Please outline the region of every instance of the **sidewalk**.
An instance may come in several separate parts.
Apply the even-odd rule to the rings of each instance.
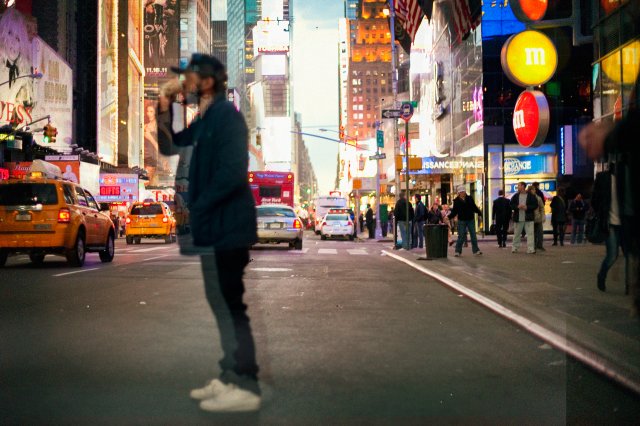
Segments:
[[[546,251],[531,255],[521,252],[512,255],[510,245],[511,235],[507,248],[498,248],[495,236],[487,236],[478,242],[483,256],[472,256],[471,246],[463,248],[462,257],[454,258],[453,247],[449,247],[447,259],[426,260],[426,249],[392,250],[392,244],[384,243],[382,249],[418,264],[422,267],[456,281],[465,287],[485,296],[524,317],[564,337],[614,368],[613,375],[619,375],[640,385],[640,319],[630,317],[631,296],[624,294],[624,260],[622,254],[607,276],[607,292],[600,292],[596,286],[596,274],[605,253],[604,245],[583,244],[579,245],[551,246],[551,242],[545,239]]]

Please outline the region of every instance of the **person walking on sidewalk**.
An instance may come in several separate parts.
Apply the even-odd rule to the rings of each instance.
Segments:
[[[527,191],[525,182],[518,183],[518,192],[511,199],[511,207],[513,211],[514,231],[514,235],[512,249],[512,253],[517,253],[520,247],[523,229],[526,233],[527,243],[527,253],[532,254],[536,253],[535,248],[534,225],[535,211],[538,207],[538,201],[535,195]]]
[[[472,247],[473,254],[478,255],[483,255],[478,246],[475,225],[475,214],[482,215],[471,196],[467,195],[464,185],[458,186],[458,195],[454,200],[453,207],[449,216],[451,218],[458,217],[458,237],[455,249],[455,257],[461,256],[462,247],[466,239],[467,231],[469,231]]]
[[[370,239],[374,239],[375,237],[375,227],[374,214],[370,204],[367,204],[367,210],[365,216],[366,225],[368,232],[368,238]]]
[[[535,211],[534,220],[534,233],[535,247],[537,251],[546,251],[543,246],[543,225],[545,221],[544,201],[537,193],[535,186],[528,187],[530,192],[535,195],[538,203],[538,207]]]
[[[553,246],[557,246],[559,242],[562,247],[564,243],[566,220],[566,216],[567,208],[564,189],[560,188],[557,193],[552,199],[550,205],[552,213],[551,219],[553,231]]]
[[[572,218],[572,225],[571,244],[579,244],[583,243],[585,224],[585,217],[588,210],[587,203],[583,200],[582,196],[579,192],[571,203],[570,202],[569,208]]]
[[[499,190],[497,198],[493,201],[492,216],[492,221],[494,222],[497,236],[498,247],[502,248],[506,247],[507,235],[512,213],[510,202],[505,196],[504,190]]]
[[[409,250],[411,246],[410,243],[410,225],[414,218],[414,211],[412,206],[407,200],[405,191],[400,191],[399,198],[394,207],[394,218],[397,224],[401,238],[402,246],[405,250]],[[406,216],[407,204],[409,209],[409,216],[407,222],[407,214]]]
[[[414,234],[417,238],[412,241],[412,248],[423,248],[424,244],[424,233],[423,228],[425,224],[427,217],[427,213],[426,208],[424,204],[421,200],[421,195],[417,194],[415,196],[416,205],[415,206],[414,230]]]
[[[200,401],[200,408],[210,412],[253,411],[260,409],[261,400],[254,341],[243,297],[245,290],[243,279],[244,270],[250,261],[249,249],[257,240],[256,211],[253,196],[247,179],[248,159],[248,131],[244,118],[227,99],[227,73],[224,65],[213,56],[194,53],[185,69],[172,68],[174,72],[185,74],[185,84],[169,83],[161,90],[158,120],[159,134],[163,140],[158,146],[164,155],[175,154],[175,147],[193,146],[189,172],[189,206],[193,245],[202,251],[201,260],[206,296],[218,326],[223,357],[219,362],[221,374],[203,387],[191,391],[190,397]],[[172,105],[180,94],[185,98],[197,93],[201,114],[185,130],[174,133]]]

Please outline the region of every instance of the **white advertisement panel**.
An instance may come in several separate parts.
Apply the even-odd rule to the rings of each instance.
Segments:
[[[268,117],[264,119],[265,127],[261,129],[261,135],[264,159],[265,163],[269,170],[277,170],[272,168],[279,164],[283,164],[291,166],[292,158],[292,144],[291,121],[291,117]]]
[[[283,14],[284,10],[284,0],[262,0],[261,6],[262,8],[262,18],[265,20],[282,20],[284,16]]]
[[[33,109],[33,118],[38,119],[50,114],[52,124],[57,130],[56,143],[46,145],[59,151],[63,151],[72,143],[73,133],[73,75],[71,67],[49,46],[36,36],[33,41],[33,58],[39,72],[43,74],[42,78],[34,84],[36,102]],[[42,143],[42,134],[33,137],[38,143]]]
[[[100,166],[96,164],[88,163],[81,161],[79,169],[80,171],[80,185],[87,190],[95,197],[100,193],[100,186],[99,182],[100,174]]]
[[[287,56],[278,54],[276,55],[262,55],[260,59],[261,67],[260,74],[264,76],[282,76],[286,75],[287,65]]]
[[[290,40],[289,21],[258,21],[253,30],[254,50],[254,55],[257,56],[261,53],[288,52],[290,47]]]
[[[98,88],[97,137],[98,153],[102,161],[117,166],[118,103],[117,97],[118,89],[118,78],[117,67],[118,49],[117,30],[118,2],[114,0],[98,0],[99,17],[98,22]]]

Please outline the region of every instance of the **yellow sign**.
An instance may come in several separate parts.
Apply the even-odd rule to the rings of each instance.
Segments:
[[[640,70],[640,41],[636,40],[621,49],[617,50],[612,54],[602,60],[602,69],[608,78],[617,83],[622,83],[626,85],[634,84]]]
[[[353,178],[352,183],[352,188],[353,190],[357,190],[362,189],[362,180],[359,178]]]
[[[501,53],[501,62],[503,70],[509,79],[514,83],[523,87],[540,85],[546,83],[554,74],[556,70],[558,61],[556,48],[551,39],[544,34],[538,31],[526,30],[510,37],[503,46]]]

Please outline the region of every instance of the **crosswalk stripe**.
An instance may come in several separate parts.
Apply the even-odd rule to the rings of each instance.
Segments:
[[[347,249],[347,252],[351,255],[368,255],[367,251],[364,249]]]
[[[318,254],[337,254],[337,250],[335,249],[319,249],[318,252]]]

